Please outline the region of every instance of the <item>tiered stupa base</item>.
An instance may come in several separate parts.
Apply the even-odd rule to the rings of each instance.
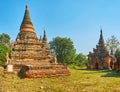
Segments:
[[[45,62],[15,62],[14,65],[15,70],[19,73],[20,73],[22,78],[43,78],[48,77],[63,76],[69,76],[70,74],[70,72],[68,71],[66,66],[59,64],[53,64]]]

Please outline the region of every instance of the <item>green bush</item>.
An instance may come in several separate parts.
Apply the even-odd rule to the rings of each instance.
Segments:
[[[77,66],[82,67],[86,66],[88,61],[86,56],[81,53],[77,55],[75,59],[74,64]]]
[[[10,55],[10,48],[9,48],[2,44],[0,44],[0,66],[4,65],[6,61],[6,53],[9,53]]]

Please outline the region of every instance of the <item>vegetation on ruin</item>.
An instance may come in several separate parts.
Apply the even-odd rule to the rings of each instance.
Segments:
[[[120,74],[116,73],[115,71],[109,70],[100,70],[98,71],[94,70],[94,71],[82,69],[70,69],[69,67],[70,73],[71,71],[71,76],[65,77],[57,77],[45,78],[27,79],[20,79],[17,75],[9,74],[3,74],[0,78],[0,83],[2,83],[2,92],[119,92],[120,90],[119,84],[120,82]]]

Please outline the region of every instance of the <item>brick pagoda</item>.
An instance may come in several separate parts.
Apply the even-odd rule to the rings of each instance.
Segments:
[[[109,55],[109,53],[106,48],[103,37],[102,30],[101,28],[100,33],[100,38],[98,43],[99,44],[95,46],[97,47],[93,49],[93,53],[89,52],[88,57],[88,63],[87,68],[90,69],[111,69],[112,68],[111,64],[112,56]]]
[[[11,57],[12,64],[14,65],[14,71],[15,71],[22,74],[23,77],[28,78],[48,77],[53,76],[65,76],[70,75],[69,71],[68,71],[66,66],[59,64],[57,64],[57,61],[55,55],[52,54],[50,50],[49,44],[48,44],[46,35],[46,31],[44,29],[44,33],[43,38],[41,37],[38,39],[34,30],[34,27],[31,21],[29,13],[28,6],[26,6],[26,7],[23,20],[20,27],[20,31],[17,36],[16,40],[13,44],[12,48]]]

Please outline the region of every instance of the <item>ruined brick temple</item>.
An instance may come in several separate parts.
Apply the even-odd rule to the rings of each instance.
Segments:
[[[23,20],[20,27],[20,31],[17,36],[16,40],[13,42],[11,56],[11,60],[14,67],[14,71],[21,73],[23,77],[28,78],[48,77],[53,76],[65,76],[70,75],[69,71],[68,71],[66,66],[62,65],[57,63],[57,60],[54,54],[51,53],[50,47],[47,41],[46,32],[44,29],[44,33],[43,37],[37,38],[36,34],[34,30],[34,27],[30,18],[28,7],[27,5],[26,7]]]
[[[88,57],[88,63],[87,68],[90,69],[109,69],[113,68],[113,65],[111,64],[112,60],[112,56],[109,55],[109,53],[106,48],[103,37],[102,30],[101,28],[100,33],[100,38],[98,44],[97,43],[96,48],[93,48],[93,53],[89,52]]]

